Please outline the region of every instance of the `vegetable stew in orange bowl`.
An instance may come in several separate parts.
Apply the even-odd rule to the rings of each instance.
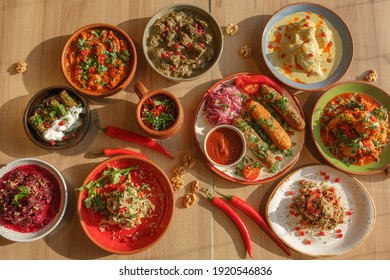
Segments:
[[[137,66],[137,57],[135,45],[127,33],[113,25],[102,23],[97,23],[82,27],[73,33],[66,43],[63,49],[61,59],[61,65],[63,74],[68,83],[74,88],[85,95],[92,97],[104,97],[114,95],[127,87],[134,77]]]

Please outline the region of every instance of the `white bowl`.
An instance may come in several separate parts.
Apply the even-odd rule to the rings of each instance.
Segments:
[[[226,124],[222,124],[214,127],[208,132],[205,138],[204,144],[204,148],[205,154],[208,160],[214,165],[225,167],[228,167],[233,166],[240,162],[245,155],[246,151],[246,142],[245,138],[243,134],[239,129],[234,126]],[[227,128],[233,131],[239,135],[243,147],[240,156],[233,162],[227,164],[223,164],[215,162],[210,156],[208,153],[207,144],[210,135],[215,131],[222,128]]]
[[[57,181],[60,189],[61,198],[59,208],[57,214],[53,217],[51,221],[41,229],[35,232],[29,233],[19,232],[5,227],[0,223],[0,235],[9,240],[19,242],[27,242],[34,241],[40,239],[44,237],[53,231],[58,225],[62,219],[65,213],[66,208],[68,199],[67,189],[65,181],[63,177],[57,169],[50,164],[42,160],[31,158],[25,158],[13,161],[9,163],[0,169],[0,179],[6,174],[10,171],[17,167],[24,165],[36,165],[44,169],[51,174],[52,174]]]

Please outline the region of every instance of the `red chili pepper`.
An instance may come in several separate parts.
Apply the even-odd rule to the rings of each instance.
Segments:
[[[205,191],[207,197],[212,203],[214,205],[226,213],[232,220],[235,224],[239,230],[244,240],[245,245],[247,249],[248,253],[251,258],[253,258],[252,250],[252,246],[249,233],[244,223],[238,215],[223,199],[217,197],[213,197],[206,189],[206,193]]]
[[[104,156],[108,157],[118,155],[132,155],[147,159],[148,159],[144,154],[136,152],[131,150],[120,148],[105,148],[102,152],[98,153],[92,153],[95,155],[100,156]]]
[[[266,76],[258,74],[254,75],[244,75],[237,78],[236,78],[234,82],[237,87],[241,87],[245,85],[252,84],[265,84],[275,89],[279,94],[283,95],[283,89],[277,82],[270,78]]]
[[[100,130],[104,132],[107,136],[139,144],[153,149],[161,153],[162,154],[174,159],[174,156],[165,148],[164,147],[153,140],[149,138],[130,131],[121,128],[110,126],[108,126],[105,128],[100,127],[99,123],[99,119],[95,121],[95,126]]]
[[[217,191],[215,191],[219,194],[224,197],[233,205],[242,211],[255,221],[275,242],[278,245],[291,257],[291,253],[288,247],[276,236],[268,225],[264,217],[251,205],[245,201],[238,197],[233,195],[226,195],[222,194]]]

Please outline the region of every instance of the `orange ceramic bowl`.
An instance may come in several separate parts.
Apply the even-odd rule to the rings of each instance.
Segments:
[[[140,224],[130,229],[110,230],[100,231],[99,226],[102,216],[91,208],[86,208],[84,201],[88,194],[88,190],[84,190],[79,193],[77,205],[79,220],[84,231],[93,243],[102,249],[115,254],[134,254],[146,250],[159,242],[167,231],[170,224],[174,208],[174,202],[173,193],[170,181],[166,175],[156,164],[149,160],[138,157],[124,155],[126,156],[116,156],[104,161],[96,166],[89,174],[86,178],[83,184],[84,185],[101,177],[102,171],[109,166],[121,169],[136,166],[139,168],[131,171],[132,182],[139,185],[146,182],[150,188],[147,192],[148,197],[155,207],[151,214],[147,217],[143,218]]]
[[[183,124],[184,118],[184,112],[181,104],[178,98],[172,93],[168,91],[159,89],[157,90],[150,91],[140,82],[134,83],[134,89],[140,100],[137,105],[136,110],[136,119],[138,124],[140,128],[152,138],[161,139],[169,138],[173,136],[178,133],[181,128]],[[174,121],[165,129],[154,129],[161,127],[160,122],[153,124],[153,120],[148,119],[145,111],[152,113],[152,110],[156,110],[160,106],[150,106],[151,100],[157,99],[168,100],[172,107],[170,112],[165,108],[169,107],[164,105],[165,110],[162,112],[166,114],[171,113],[174,115]],[[161,112],[155,112],[156,115],[161,116]]]
[[[63,74],[68,83],[74,88],[85,95],[92,97],[105,97],[113,95],[121,91],[127,87],[135,76],[137,65],[137,57],[136,48],[132,40],[126,32],[119,28],[113,25],[102,23],[97,23],[82,27],[73,33],[64,46],[61,57],[61,66]]]

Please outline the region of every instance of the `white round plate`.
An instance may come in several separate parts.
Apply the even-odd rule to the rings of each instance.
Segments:
[[[266,217],[272,229],[278,237],[284,241],[288,246],[296,251],[306,255],[317,257],[324,256],[342,255],[362,244],[370,234],[374,226],[376,215],[374,203],[370,195],[362,184],[353,177],[327,165],[309,165],[299,169],[287,176],[275,189],[271,195],[267,204],[266,211]],[[346,212],[351,212],[346,217],[344,223],[340,225],[335,229],[331,231],[326,231],[326,236],[320,236],[317,231],[306,231],[302,237],[297,227],[300,227],[299,222],[299,218],[290,213],[293,199],[299,192],[299,183],[302,179],[320,182],[325,182],[335,188],[336,194],[340,197],[340,201]],[[311,244],[306,244],[305,240],[310,240]],[[337,235],[341,233],[341,238]],[[291,191],[296,194],[292,195]]]
[[[265,183],[274,180],[289,171],[292,166],[297,162],[304,144],[305,136],[305,130],[299,131],[294,131],[293,135],[290,135],[291,141],[295,144],[288,150],[291,150],[291,156],[286,156],[281,153],[275,153],[275,156],[282,156],[283,159],[280,163],[280,167],[278,171],[274,173],[272,173],[263,168],[261,171],[260,175],[257,179],[252,181],[236,174],[236,170],[235,166],[227,167],[217,165],[208,160],[205,154],[204,143],[207,133],[215,126],[209,123],[204,113],[206,101],[208,96],[224,84],[233,84],[235,79],[241,76],[248,75],[256,75],[253,73],[238,73],[227,77],[219,81],[215,84],[206,92],[201,100],[195,113],[194,133],[198,146],[205,157],[210,168],[217,174],[230,181],[242,184],[256,184]],[[303,111],[297,99],[291,94],[283,88],[285,95],[301,114],[303,117]],[[248,149],[247,150],[245,156],[254,160],[258,161],[255,155]],[[241,90],[242,95],[246,95],[247,94]]]

